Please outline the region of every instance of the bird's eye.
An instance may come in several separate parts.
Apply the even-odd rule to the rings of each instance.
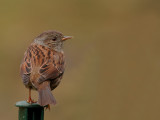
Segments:
[[[56,41],[57,38],[55,37],[51,40]]]

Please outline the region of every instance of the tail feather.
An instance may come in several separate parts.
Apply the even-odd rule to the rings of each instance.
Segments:
[[[39,96],[38,100],[38,104],[42,105],[40,106],[45,106],[49,104],[54,104],[55,106],[56,102],[56,101],[53,95],[52,94],[50,89],[48,85],[47,87],[44,88],[46,89],[42,89],[38,90]]]

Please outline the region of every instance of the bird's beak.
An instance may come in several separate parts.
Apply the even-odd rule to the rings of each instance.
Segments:
[[[72,36],[65,36],[62,38],[62,42],[63,41],[73,38]]]

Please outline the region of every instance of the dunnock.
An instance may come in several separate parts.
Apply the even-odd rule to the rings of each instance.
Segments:
[[[24,55],[24,58],[21,64],[20,69],[20,73],[24,84],[28,89],[29,87],[29,97],[27,102],[31,103],[35,102],[31,99],[31,89],[37,90],[39,95],[38,102],[41,106],[45,106],[51,104],[56,104],[56,101],[51,92],[51,90],[55,89],[59,84],[63,75],[64,71],[64,62],[65,64],[63,49],[62,50],[63,44],[63,42],[68,39],[69,39],[73,38],[69,36],[65,36],[61,33],[56,31],[48,31],[44,32],[34,39],[33,43],[29,46]]]

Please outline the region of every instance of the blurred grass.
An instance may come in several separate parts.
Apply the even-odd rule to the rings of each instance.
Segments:
[[[55,29],[60,31],[67,35],[71,35],[75,38],[67,42],[66,42],[64,47],[67,64],[66,70],[61,84],[53,93],[58,101],[58,105],[52,106],[51,111],[45,113],[45,119],[49,120],[53,119],[64,120],[92,120],[102,119],[113,120],[142,120],[159,119],[160,95],[160,77],[159,73],[160,69],[160,58],[159,53],[160,49],[159,44],[160,34],[160,14],[159,1],[153,0],[120,0],[122,1],[114,0],[110,1],[102,0],[97,1],[93,0],[72,0],[68,1],[62,0],[32,1],[30,0],[26,1],[14,0],[16,1],[2,0],[0,2],[0,12],[1,16],[0,23],[0,57],[1,65],[0,74],[1,78],[0,91],[0,101],[2,109],[0,111],[0,118],[6,120],[14,119],[17,120],[17,116],[18,110],[14,105],[16,101],[27,99],[28,91],[22,84],[19,74],[19,66],[24,53],[27,47],[37,35],[46,30]],[[37,93],[33,92],[34,99],[37,99]]]

